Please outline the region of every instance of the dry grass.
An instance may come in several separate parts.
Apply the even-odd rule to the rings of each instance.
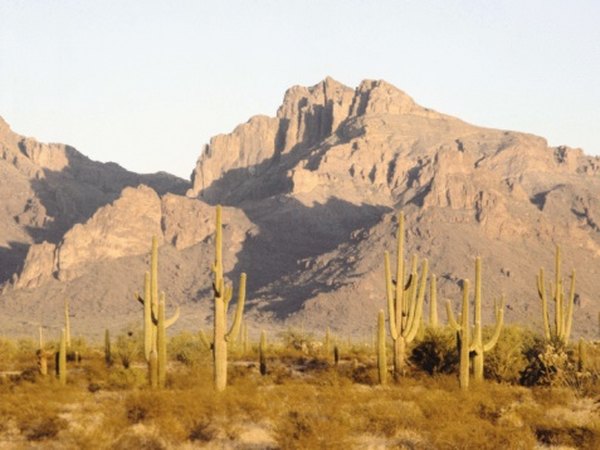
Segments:
[[[0,379],[0,441],[21,442],[24,448],[31,442],[53,443],[69,448],[241,448],[326,449],[375,448],[450,449],[527,449],[542,445],[600,448],[600,421],[596,379],[592,372],[598,363],[597,347],[591,347],[587,355],[591,381],[585,391],[570,387],[523,387],[508,383],[486,382],[466,393],[459,390],[455,373],[429,376],[426,372],[415,370],[395,384],[383,387],[376,385],[374,361],[368,345],[350,344],[342,347],[342,359],[336,368],[330,355],[286,347],[280,343],[271,343],[266,377],[259,374],[256,350],[232,352],[229,388],[219,395],[212,388],[210,354],[195,335],[182,335],[170,341],[171,360],[166,390],[152,391],[146,387],[145,369],[137,355],[127,369],[118,363],[106,368],[101,349],[85,348],[81,365],[70,364],[69,384],[63,388],[50,376],[42,379],[30,371],[27,376]],[[5,341],[0,345],[13,349],[4,370],[23,370],[33,365],[30,350],[20,350],[17,344]],[[506,359],[498,355],[498,370],[514,380],[514,373],[504,367]]]

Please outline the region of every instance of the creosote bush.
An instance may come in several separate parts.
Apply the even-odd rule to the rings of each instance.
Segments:
[[[534,345],[535,334],[529,330],[514,326],[506,326],[503,330],[502,338],[498,342],[494,348],[488,353],[486,361],[485,370],[486,378],[495,380],[501,382],[506,382],[518,384],[521,378],[521,375],[528,365],[528,361],[525,352]],[[491,334],[492,330],[489,328],[483,331],[485,336]]]
[[[600,422],[591,388],[582,389],[572,384],[528,387],[516,386],[516,373],[512,368],[513,348],[521,347],[526,354],[537,347],[537,360],[549,364],[543,339],[534,340],[529,332],[508,326],[504,335],[508,341],[504,349],[501,338],[497,347],[487,355],[488,376],[503,383],[487,380],[466,392],[460,391],[456,378],[456,344],[454,334],[442,328],[426,332],[424,338],[412,347],[412,370],[399,380],[384,387],[378,385],[373,346],[339,340],[341,359],[337,368],[320,357],[305,356],[300,349],[287,348],[275,337],[270,341],[268,374],[260,377],[257,355],[229,354],[230,375],[228,389],[215,396],[209,351],[197,335],[185,333],[171,337],[169,345],[169,381],[165,389],[151,390],[147,385],[143,352],[133,352],[128,370],[118,364],[106,367],[102,344],[85,354],[80,366],[69,373],[69,383],[63,387],[52,377],[38,378],[33,382],[0,377],[0,440],[12,433],[24,442],[30,439],[40,439],[46,448],[185,448],[201,445],[210,448],[226,448],[233,444],[250,448],[422,448],[427,449],[482,448],[534,448],[542,444],[580,448],[599,448]],[[600,365],[600,352],[594,344],[586,346],[585,371],[592,380]],[[577,346],[562,348],[577,377]],[[11,360],[14,364],[29,357],[31,366],[35,354],[21,355],[16,351]],[[250,444],[247,435],[259,440]],[[204,359],[200,364],[194,362],[198,356]],[[100,389],[87,389],[92,383]],[[525,358],[518,365],[531,363]]]
[[[456,343],[456,333],[452,330],[448,328],[430,328],[426,330],[424,339],[416,343],[412,350],[410,361],[417,367],[431,375],[455,372],[458,366],[458,355]]]

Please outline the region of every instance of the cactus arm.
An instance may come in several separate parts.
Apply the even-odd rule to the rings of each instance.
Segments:
[[[238,300],[235,314],[233,322],[231,327],[229,331],[225,337],[226,341],[230,342],[235,340],[239,333],[241,327],[242,321],[243,311],[245,303],[246,293],[246,274],[242,273],[240,276],[238,296]]]
[[[69,302],[66,298],[64,304],[65,327],[65,332],[66,346],[67,350],[69,350],[71,346],[70,320]]]
[[[180,309],[179,305],[178,305],[174,314],[171,318],[165,320],[165,328],[169,328],[171,326],[179,319],[180,315]]]
[[[416,301],[418,293],[418,285],[419,281],[417,267],[418,263],[417,256],[413,255],[411,258],[411,268],[409,282],[405,295],[403,314],[402,321],[401,333],[405,333],[405,329],[409,327],[410,323],[409,319],[414,316],[414,309],[416,306]]]
[[[546,339],[548,340],[551,338],[551,334],[549,320],[547,300],[546,291],[544,280],[544,271],[541,267],[539,274],[537,278],[538,294],[540,298],[542,305],[542,310],[544,331]]]
[[[461,341],[460,352],[460,362],[459,383],[462,390],[467,390],[469,386],[469,323],[468,325],[469,317],[469,302],[468,298],[469,294],[469,280],[465,279],[463,282],[463,294],[461,318],[461,323],[459,335]]]
[[[428,267],[428,260],[424,259],[423,261],[421,277],[419,285],[417,298],[415,307],[413,310],[412,319],[410,323],[410,327],[406,336],[406,342],[408,343],[412,342],[417,334],[422,315],[425,292],[427,287]]]
[[[477,256],[476,260],[475,269],[476,274],[475,274],[474,299],[474,327],[475,327],[473,339],[477,346],[481,346],[482,336],[482,325],[481,302],[482,295],[481,266],[481,258]]]
[[[141,295],[137,292],[134,293],[134,298],[140,303],[143,305],[144,305],[144,299],[140,296]]]
[[[446,310],[447,314],[448,324],[453,330],[458,331],[460,330],[460,326],[458,322],[456,321],[452,308],[450,300],[446,300]]]
[[[573,315],[574,306],[575,290],[575,270],[573,269],[571,277],[570,290],[568,303],[565,321],[565,325],[563,341],[567,345],[571,332]]]
[[[403,212],[400,212],[398,216],[397,244],[396,261],[396,289],[395,296],[396,306],[395,304],[396,312],[395,318],[396,322],[397,334],[401,334],[402,322],[402,315],[406,307],[404,297],[404,271],[405,273],[404,264],[404,237],[405,233],[404,218]]]
[[[215,261],[213,267],[217,280],[218,279],[223,277],[222,246],[222,209],[221,205],[216,205],[216,221],[215,244]]]
[[[556,245],[555,262],[555,278],[554,289],[555,311],[555,316],[556,336],[560,339],[562,335],[562,327],[563,323],[562,314],[562,293],[563,289],[562,285],[561,268],[561,258],[560,247]]]
[[[493,334],[489,341],[483,345],[483,351],[487,352],[493,349],[497,342],[499,338],[503,326],[504,308],[504,299],[503,296],[495,307],[496,323],[495,329]]]
[[[429,313],[429,325],[434,328],[438,327],[438,321],[437,298],[437,284],[436,275],[432,274],[430,278],[430,289],[429,304],[430,308]]]
[[[233,286],[225,285],[223,295],[223,299],[226,309],[233,296],[233,291],[232,287]]]
[[[398,330],[396,320],[396,310],[397,304],[395,304],[395,300],[393,294],[393,283],[391,277],[390,261],[389,252],[385,251],[384,254],[384,268],[385,272],[386,294],[387,303],[388,309],[389,323],[390,333],[394,341],[398,338]]]
[[[166,381],[166,372],[167,356],[166,339],[165,316],[165,295],[162,291],[159,298],[158,307],[157,341],[158,372],[158,384],[160,388],[164,388]]]

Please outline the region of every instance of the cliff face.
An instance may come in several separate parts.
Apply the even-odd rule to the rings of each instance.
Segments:
[[[510,294],[508,317],[520,321],[533,313],[536,320],[538,306],[533,280],[540,265],[550,266],[555,244],[562,245],[567,265],[593,267],[600,253],[600,238],[598,226],[599,160],[571,147],[550,148],[543,138],[518,132],[481,128],[417,105],[409,96],[384,81],[365,81],[353,90],[329,78],[314,86],[289,88],[275,118],[255,117],[229,134],[214,137],[198,161],[188,196],[243,208],[262,232],[260,243],[280,242],[277,265],[263,266],[276,273],[263,287],[276,298],[284,296],[297,306],[288,308],[297,316],[306,315],[304,320],[313,321],[330,309],[343,308],[345,315],[355,311],[358,323],[367,310],[374,318],[382,296],[379,277],[382,268],[381,253],[392,245],[395,212],[403,208],[407,214],[409,246],[429,259],[435,271],[445,274],[440,284],[443,293],[458,295],[457,280],[472,276],[472,260],[480,253],[488,270],[490,295]],[[596,315],[593,271],[581,273],[578,280],[580,304],[589,327]],[[313,293],[299,296],[303,286]]]
[[[275,117],[257,116],[226,134],[213,137],[197,163],[185,198],[181,182],[162,176],[150,178],[128,173],[115,165],[97,165],[69,147],[40,144],[17,135],[0,126],[1,150],[0,175],[14,180],[0,185],[4,211],[0,216],[7,231],[1,244],[12,250],[0,254],[20,261],[15,279],[3,296],[9,304],[47,309],[65,295],[79,297],[82,317],[95,308],[125,317],[134,311],[130,294],[141,285],[152,234],[161,238],[161,280],[169,299],[188,309],[196,327],[210,315],[210,272],[214,203],[225,204],[226,262],[229,279],[236,279],[241,270],[248,273],[248,313],[250,320],[321,328],[329,325],[347,333],[368,333],[384,300],[382,281],[384,249],[393,250],[397,211],[406,212],[408,250],[429,259],[431,270],[438,275],[439,298],[460,299],[460,279],[474,277],[474,256],[482,256],[484,267],[484,307],[488,309],[503,292],[507,297],[507,321],[541,322],[534,278],[541,264],[551,270],[555,244],[563,246],[564,274],[577,267],[576,334],[590,334],[595,331],[600,285],[595,273],[600,253],[600,160],[577,149],[549,146],[543,138],[523,133],[478,127],[418,105],[405,93],[383,81],[363,81],[355,90],[328,78],[313,87],[290,87]],[[102,293],[92,292],[95,285],[104,286]]]

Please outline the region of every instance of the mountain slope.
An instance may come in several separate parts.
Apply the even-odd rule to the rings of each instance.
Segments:
[[[574,334],[591,336],[595,333],[600,283],[595,273],[600,252],[599,159],[567,147],[549,147],[543,138],[523,133],[478,127],[423,107],[401,91],[383,81],[364,81],[355,90],[328,78],[315,86],[289,88],[275,117],[255,116],[228,134],[213,137],[198,160],[187,197],[146,187],[124,189],[100,206],[89,203],[82,224],[66,226],[58,239],[32,246],[22,271],[0,297],[11,317],[24,317],[34,309],[51,313],[65,295],[73,299],[81,324],[101,311],[98,321],[115,327],[137,319],[139,309],[130,298],[141,285],[151,234],[161,237],[161,281],[171,302],[181,304],[187,315],[179,326],[201,327],[210,316],[210,281],[212,206],[217,203],[229,206],[225,210],[228,276],[235,281],[242,270],[248,273],[248,315],[263,326],[302,325],[319,330],[328,325],[344,333],[369,334],[378,310],[384,306],[383,250],[393,248],[397,211],[404,210],[407,217],[407,249],[429,259],[431,270],[438,275],[440,296],[458,303],[461,279],[474,277],[474,256],[482,255],[484,266],[484,308],[490,315],[494,298],[507,294],[507,320],[531,324],[542,322],[534,281],[541,264],[551,271],[555,244],[563,246],[563,273],[578,268]],[[11,224],[14,235],[25,232],[19,223]]]
[[[84,222],[99,208],[116,199],[124,187],[146,183],[161,193],[171,192],[183,193],[187,187],[186,181],[165,173],[148,175],[141,175],[130,172],[113,163],[101,163],[90,160],[73,148],[60,144],[44,144],[14,133],[6,122],[0,117],[0,223],[3,231],[0,236],[0,284],[8,279],[13,273],[20,271],[27,252],[31,244],[44,242],[57,243],[73,225]]]

